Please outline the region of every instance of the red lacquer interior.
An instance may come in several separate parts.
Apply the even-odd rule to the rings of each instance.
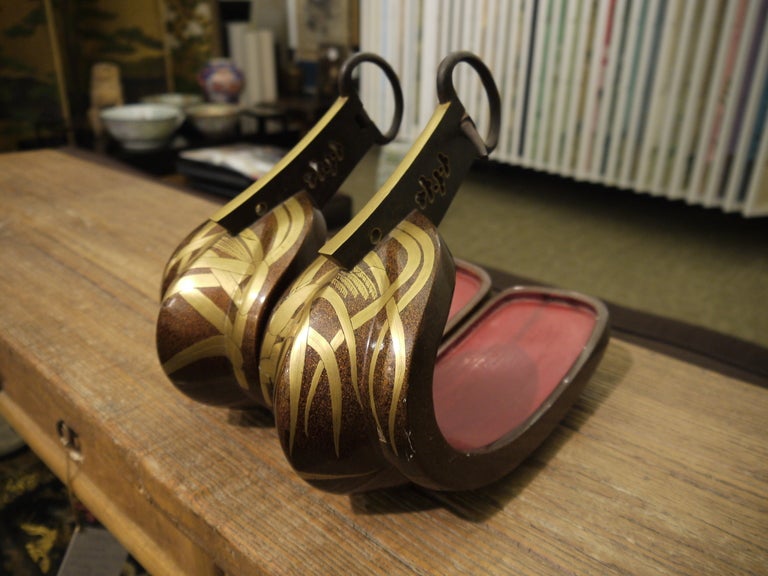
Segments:
[[[482,286],[482,280],[474,273],[468,269],[462,268],[457,265],[456,270],[456,281],[448,318],[453,318],[455,314],[462,310],[478,292]]]
[[[458,450],[469,451],[485,447],[519,427],[539,408],[568,373],[590,338],[596,323],[596,313],[592,308],[569,300],[511,295],[500,300],[483,314],[451,347],[440,355],[434,372],[433,395],[437,423],[448,443]]]

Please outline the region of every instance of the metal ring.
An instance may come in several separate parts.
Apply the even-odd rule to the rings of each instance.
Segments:
[[[500,128],[501,106],[499,92],[492,74],[481,59],[473,53],[467,51],[453,52],[442,60],[438,68],[437,79],[437,93],[439,102],[443,104],[452,100],[458,101],[458,97],[454,87],[452,75],[455,66],[461,62],[466,62],[478,73],[488,98],[490,109],[490,123],[487,135],[485,139],[485,147],[489,153],[495,148],[498,142]]]
[[[354,92],[354,86],[352,72],[358,65],[364,62],[370,62],[381,68],[392,86],[395,104],[394,117],[388,130],[376,139],[376,143],[381,144],[387,143],[394,139],[399,129],[403,114],[403,96],[400,83],[397,75],[388,63],[378,55],[366,52],[362,52],[354,55],[345,61],[341,68],[339,82],[339,92],[342,97],[348,97]]]

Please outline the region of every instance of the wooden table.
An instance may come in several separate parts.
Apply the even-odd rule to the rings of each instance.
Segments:
[[[349,497],[322,493],[301,482],[285,462],[267,413],[240,413],[198,405],[177,393],[162,374],[153,347],[161,271],[168,255],[185,234],[214,211],[217,202],[56,150],[0,155],[0,411],[59,477],[69,482],[78,496],[150,572],[157,574],[348,574],[591,573],[685,574],[768,573],[768,388],[730,378],[613,338],[600,367],[571,413],[548,441],[515,473],[488,488],[471,493],[437,494],[411,487]],[[74,447],[65,448],[58,435],[70,428],[77,436]]]

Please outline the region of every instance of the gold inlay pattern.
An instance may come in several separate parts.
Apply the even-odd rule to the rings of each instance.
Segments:
[[[312,408],[323,376],[327,382],[334,446],[337,456],[340,452],[343,388],[348,385],[362,408],[362,387],[367,388],[367,400],[381,440],[397,453],[395,438],[396,420],[405,386],[408,349],[403,319],[407,307],[428,284],[435,262],[435,238],[420,227],[406,220],[400,223],[381,244],[350,271],[343,270],[328,258],[321,256],[297,280],[273,313],[265,335],[261,359],[262,380],[270,387],[285,386],[289,408],[289,453],[293,450],[299,422],[303,421],[305,434],[309,433],[309,423],[313,417],[323,417]],[[396,251],[402,264],[391,282],[381,255],[385,251],[390,258]],[[376,392],[382,385],[391,387],[391,399],[387,406],[380,406]],[[324,302],[323,310],[330,306],[332,315],[324,314],[317,326],[313,325],[312,309]],[[302,393],[305,401],[304,414],[299,414]],[[365,289],[350,290],[351,282]],[[385,422],[381,422],[379,411],[387,415]],[[368,349],[358,351],[358,341]],[[317,359],[314,367],[309,361],[310,356]],[[382,374],[387,374],[388,382],[381,382]],[[353,301],[361,298],[365,301],[362,305]],[[321,324],[330,328],[321,333]],[[343,346],[348,354],[339,354]]]
[[[247,228],[234,237],[212,222],[201,229],[196,237],[174,256],[167,266],[168,271],[176,264],[181,273],[167,290],[164,299],[181,298],[214,328],[218,334],[197,342],[180,351],[163,363],[163,368],[169,375],[201,359],[222,356],[229,359],[239,386],[248,389],[243,364],[243,340],[254,306],[258,306],[271,266],[282,258],[299,240],[305,224],[305,211],[297,199],[291,198],[275,208],[267,217],[275,219],[270,225],[275,232],[268,245],[264,246],[259,236]],[[231,299],[230,310],[223,310],[205,292],[211,289],[222,289]]]

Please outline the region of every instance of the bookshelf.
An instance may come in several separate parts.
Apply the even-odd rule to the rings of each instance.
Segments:
[[[768,0],[714,0],[703,4],[678,0],[639,0],[629,3],[618,0],[368,0],[360,3],[360,48],[385,56],[401,76],[407,109],[400,138],[405,144],[415,139],[431,115],[436,101],[433,75],[440,58],[451,50],[470,49],[483,58],[494,74],[504,102],[500,145],[491,158],[506,163],[749,216],[768,216],[768,41]],[[481,87],[467,70],[456,69],[457,93],[482,129],[485,116]],[[361,85],[364,99],[383,123],[387,117],[387,95],[378,78],[366,78],[364,69]]]

